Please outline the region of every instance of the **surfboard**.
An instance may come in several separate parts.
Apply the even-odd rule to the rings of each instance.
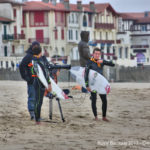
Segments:
[[[57,95],[55,96],[63,100],[68,99],[68,97],[63,91],[55,82],[49,75],[49,78],[51,82],[52,92],[50,93]],[[38,77],[41,82],[45,87],[46,88],[48,88],[48,83],[41,68],[39,64],[37,64],[37,72],[36,72]]]
[[[89,86],[92,91],[95,91],[100,94],[107,94],[109,93],[111,88],[110,89],[110,84],[105,77],[101,75],[101,74],[91,69],[90,68],[88,79],[89,77]],[[80,85],[85,88],[86,88],[84,76],[85,72],[85,68],[84,67],[76,66],[74,67],[73,67],[70,69],[71,77]]]

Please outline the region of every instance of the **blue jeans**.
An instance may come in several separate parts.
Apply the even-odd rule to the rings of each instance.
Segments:
[[[34,112],[35,106],[35,89],[33,85],[34,84],[29,84],[27,85],[28,91],[28,110],[30,113],[31,116],[33,112]]]

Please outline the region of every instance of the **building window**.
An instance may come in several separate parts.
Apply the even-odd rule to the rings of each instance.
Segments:
[[[74,23],[74,14],[72,14],[72,23]]]
[[[23,18],[22,16],[23,22],[23,27],[26,27],[26,15],[27,14],[23,13]]]
[[[96,31],[94,31],[94,40],[96,40]]]
[[[127,60],[128,56],[128,47],[126,47],[125,50],[125,57]]]
[[[58,55],[58,48],[56,46],[55,51],[55,55]]]
[[[70,39],[70,29],[68,33],[69,41]]]
[[[65,52],[64,48],[62,48],[61,55],[61,56],[65,56]]]
[[[6,61],[6,68],[10,67],[8,65],[8,61]]]
[[[106,16],[106,23],[109,23],[109,16]]]
[[[122,47],[120,47],[119,50],[119,58],[122,58]]]
[[[76,54],[76,60],[79,60],[79,53],[77,49]]]
[[[76,29],[76,40],[78,40],[78,31]]]
[[[69,30],[69,40],[73,40],[73,31],[71,30]]]
[[[61,32],[61,39],[64,40],[64,29],[62,29]]]
[[[55,12],[55,21],[57,24],[58,18],[57,14],[59,13]]]
[[[14,55],[15,51],[15,47],[16,46],[12,45],[12,52]]]
[[[100,14],[99,16],[99,23],[102,23],[102,20],[100,19],[102,19]]]
[[[113,55],[115,55],[116,51],[114,45],[113,48]]]
[[[85,14],[83,17],[83,26],[86,27],[87,27],[87,19]]]
[[[147,25],[141,25],[141,31],[147,31]]]
[[[44,12],[35,12],[34,15],[34,19],[35,25],[36,25],[40,26],[42,22],[44,26]]]
[[[58,38],[58,30],[57,29],[53,32],[55,32],[55,40],[59,39]]]
[[[47,12],[43,13],[45,12],[40,12],[36,11],[38,12],[31,12],[30,15],[30,26],[47,26],[48,24],[48,13]]]
[[[69,23],[71,23],[71,16],[69,14]]]
[[[108,32],[106,32],[106,40],[108,40]]]
[[[111,46],[107,45],[107,58],[109,61],[110,57],[110,47]]]
[[[7,56],[8,55],[7,46],[4,46],[4,56]]]
[[[1,69],[3,66],[3,61],[1,61]]]
[[[71,40],[73,40],[73,30],[71,30]]]
[[[76,14],[76,23],[80,22],[77,20],[79,20],[79,16],[80,15]]]
[[[88,15],[89,21],[89,27],[92,27],[92,15],[90,14]]]
[[[61,21],[63,24],[64,20],[64,13],[61,13]]]
[[[102,32],[100,32],[100,40],[102,40]]]
[[[15,19],[16,17],[16,9],[13,9],[13,13]]]

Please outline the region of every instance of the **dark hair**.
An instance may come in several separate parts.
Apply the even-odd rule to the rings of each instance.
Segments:
[[[40,46],[40,43],[37,41],[33,41],[32,44],[32,48],[35,44],[36,45]]]
[[[101,49],[97,48],[94,48],[93,53],[96,51],[102,52],[101,51]]]
[[[33,55],[39,55],[41,52],[41,47],[39,46],[34,46],[32,50]]]

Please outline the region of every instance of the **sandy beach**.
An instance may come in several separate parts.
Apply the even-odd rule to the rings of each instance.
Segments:
[[[52,101],[54,106],[53,111],[53,121],[49,120],[49,98],[44,98],[42,109],[42,118],[45,118],[40,125],[35,125],[35,121],[31,121],[27,109],[27,90],[26,83],[22,81],[0,81],[0,150],[104,150],[150,150],[150,83],[111,83],[111,92],[108,96],[108,108],[107,115],[110,122],[108,123],[101,120],[101,101],[99,97],[97,101],[97,106],[99,121],[94,121],[91,107],[91,103],[89,99],[89,95],[81,96],[81,99],[72,101],[71,99],[65,101],[61,101],[61,104],[66,121],[64,124],[61,120],[57,102],[56,100]],[[69,83],[60,83],[60,87],[67,87]]]

